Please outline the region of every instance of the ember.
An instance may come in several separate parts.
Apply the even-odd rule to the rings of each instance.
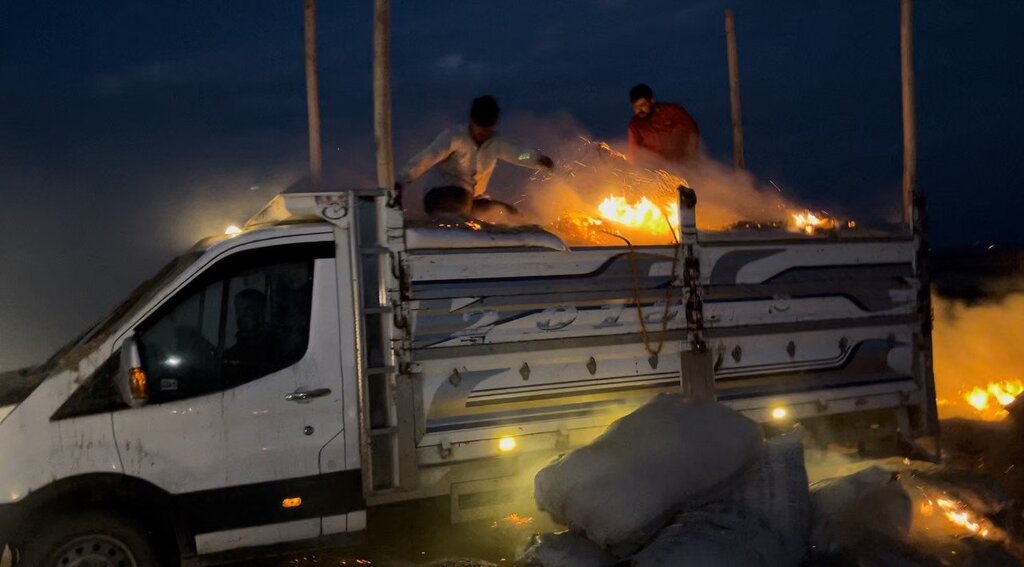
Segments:
[[[933,516],[938,509],[948,522],[958,529],[983,538],[993,537],[997,531],[988,519],[975,513],[965,504],[945,495],[941,497],[932,497],[925,493],[925,499],[920,503],[919,511],[922,516],[929,517]]]
[[[510,513],[500,520],[515,528],[525,528],[530,526],[533,522],[533,517],[527,516],[523,516],[517,513]],[[494,522],[491,527],[496,527],[499,522]]]

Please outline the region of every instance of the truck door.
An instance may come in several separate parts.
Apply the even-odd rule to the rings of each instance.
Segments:
[[[357,462],[348,471],[344,458],[327,458],[321,463],[321,450],[343,432],[345,418],[339,343],[338,298],[335,258],[319,258],[312,262],[281,263],[237,272],[227,283],[227,298],[224,369],[227,388],[224,397],[228,485],[259,485],[259,494],[274,511],[266,516],[274,530],[294,530],[284,540],[320,535],[321,517],[327,532],[347,532],[347,513],[363,509],[361,480]],[[290,333],[273,339],[280,347],[256,344],[255,351],[232,354],[246,339],[247,297],[267,297],[266,318]],[[276,525],[297,518],[307,519],[284,526]],[[302,522],[315,519],[307,528]]]
[[[115,430],[126,473],[142,477],[173,493],[194,532],[197,551],[201,554],[321,536],[321,518],[336,518],[331,524],[337,531],[337,518],[363,508],[359,473],[338,461],[321,475],[320,450],[342,432],[344,411],[338,346],[337,293],[332,241],[264,246],[232,254],[217,261],[147,317],[135,329],[143,366],[149,378],[150,399],[147,405],[115,413]]]

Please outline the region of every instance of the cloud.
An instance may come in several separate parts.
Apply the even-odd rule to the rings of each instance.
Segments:
[[[481,61],[475,61],[467,59],[463,54],[453,52],[444,55],[438,58],[434,62],[434,67],[442,73],[447,75],[470,76],[478,78],[486,74],[489,70],[493,70],[495,66],[486,64]]]
[[[436,60],[435,66],[445,71],[455,72],[464,66],[464,58],[461,54],[451,53],[443,56]]]
[[[95,79],[94,84],[95,90],[98,94],[103,95],[111,96],[120,94],[124,87],[124,80],[120,77],[110,74],[100,74]]]

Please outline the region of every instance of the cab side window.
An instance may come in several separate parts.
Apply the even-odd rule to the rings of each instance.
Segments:
[[[312,262],[297,262],[280,264],[242,271],[227,280],[227,304],[222,364],[225,387],[232,387],[285,368],[299,361],[307,349],[310,323],[312,280]]]
[[[206,394],[240,385],[293,365],[303,357],[308,346],[312,296],[313,260],[280,261],[245,254],[227,262],[185,290],[180,299],[170,304],[136,330],[143,367],[147,371],[151,404]]]
[[[148,376],[151,401],[165,401],[209,393],[219,389],[218,352],[223,281],[217,281],[203,286],[184,297],[150,324],[140,329],[138,336],[143,366]]]

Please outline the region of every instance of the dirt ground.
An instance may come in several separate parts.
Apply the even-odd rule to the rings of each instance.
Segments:
[[[808,455],[808,470],[812,482],[823,477],[848,474],[871,465],[880,465],[898,471],[915,507],[909,547],[894,551],[902,554],[900,565],[973,567],[1024,566],[1024,428],[1019,429],[1011,418],[998,423],[958,419],[942,423],[943,465],[895,458],[876,460],[860,459],[831,454],[827,464]],[[512,565],[532,534],[557,528],[541,514],[529,513],[500,520],[450,526],[444,505],[436,501],[410,510],[398,508],[375,511],[369,516],[365,542],[350,548],[269,558],[248,565],[268,567],[330,565],[460,565]],[[956,507],[946,510],[936,507],[936,500],[954,502]],[[960,525],[950,520],[951,513],[964,522]],[[462,563],[450,560],[454,558],[475,558]]]

